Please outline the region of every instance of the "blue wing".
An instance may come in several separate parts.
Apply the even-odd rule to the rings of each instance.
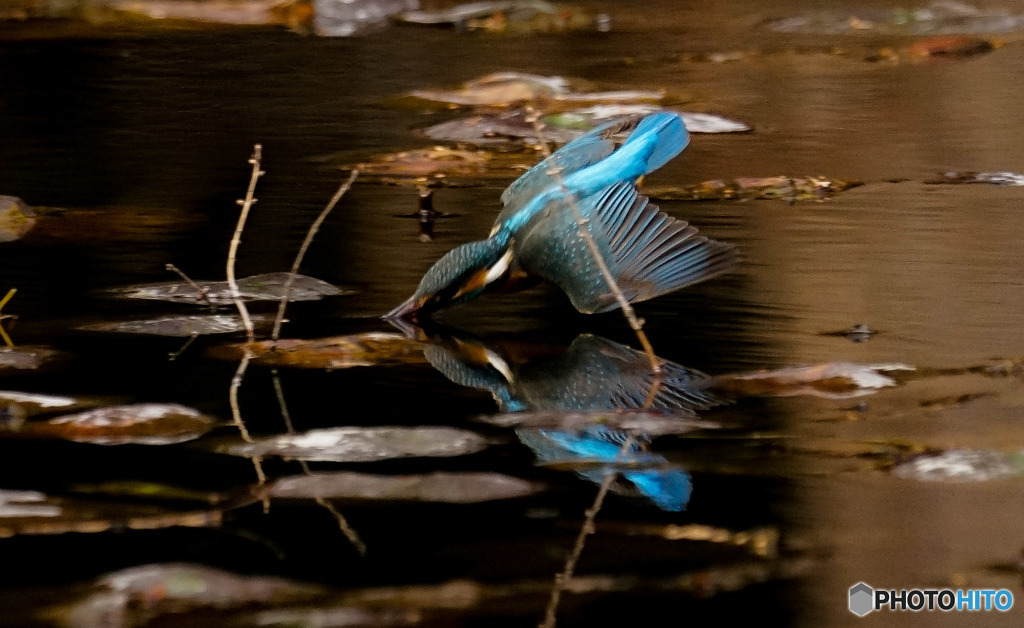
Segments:
[[[645,197],[638,194],[632,183],[618,183],[577,202],[580,213],[587,219],[587,228],[597,245],[604,260],[627,300],[632,303],[649,299],[726,272],[739,260],[734,246],[699,236],[697,229],[662,212]],[[591,251],[582,237],[572,212],[563,207],[553,207],[543,212],[518,232],[514,244],[518,263],[528,272],[552,281],[562,288],[579,311],[589,313],[608,311],[619,306],[599,269]]]
[[[569,193],[578,198],[588,196],[613,183],[628,181],[633,182],[640,176],[658,169],[685,148],[690,140],[679,115],[671,112],[658,112],[639,119],[630,117],[610,122],[596,128],[567,144],[524,174],[505,190],[501,198],[504,208],[494,224],[500,225],[522,210],[528,211],[519,219],[524,222],[544,208],[564,201],[565,193],[551,174],[552,168],[557,168],[561,179]],[[632,130],[630,135],[619,149],[613,152],[613,135]]]

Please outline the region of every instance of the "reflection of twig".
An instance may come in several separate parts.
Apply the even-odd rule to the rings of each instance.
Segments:
[[[338,189],[327,205],[318,216],[310,227],[295,259],[283,288],[282,295],[272,333],[272,340],[276,341],[279,337],[291,288],[302,261],[307,251],[320,227],[329,214],[344,195],[349,190],[359,173],[358,169],[353,169],[348,178]]]
[[[595,521],[597,515],[602,507],[605,498],[616,478],[617,472],[610,469],[606,474],[597,494],[591,506],[585,513],[585,519],[576,539],[573,549],[566,561],[562,572],[556,575],[545,614],[544,621],[540,624],[540,628],[554,628],[557,620],[557,612],[562,593],[574,575],[575,569],[586,543],[586,538],[596,530]],[[623,443],[616,459],[621,458],[628,448],[632,446],[635,441],[635,436],[631,434]]]
[[[14,318],[13,316],[0,314],[0,338],[2,338],[6,346],[10,348],[14,347],[13,341],[3,328],[2,323],[4,319],[10,318]],[[3,307],[11,300],[17,291],[17,288],[11,288],[1,300],[0,298],[0,312],[2,312]]]
[[[189,277],[182,271],[173,264],[167,263],[164,268],[169,271],[177,274],[191,287],[197,292],[197,298],[207,304],[212,311],[216,311],[216,306],[210,299],[208,295],[208,288],[201,286]]]
[[[237,202],[242,207],[234,234],[231,240],[227,262],[226,274],[232,297],[247,332],[247,342],[243,350],[243,356],[229,387],[229,399],[234,423],[237,427],[244,441],[253,442],[251,437],[242,420],[238,399],[238,392],[248,365],[252,358],[251,345],[254,341],[254,331],[252,322],[247,309],[241,297],[235,275],[235,263],[242,232],[251,207],[256,201],[254,193],[258,179],[264,173],[261,169],[262,146],[257,143],[249,162],[253,167],[245,198]],[[252,459],[260,485],[264,484],[266,480],[259,457],[255,455]],[[265,510],[268,505],[265,500],[264,506]]]
[[[176,351],[168,354],[168,360],[173,361],[182,355],[200,335],[198,332],[193,332],[181,347]]]
[[[341,531],[361,555],[365,555],[367,549],[365,544],[354,529],[350,525],[342,514],[327,500],[319,496],[315,498],[316,503],[326,509],[336,520]],[[273,383],[282,416],[289,434],[294,434],[294,429],[284,395],[279,375],[277,369],[272,369],[272,376]],[[310,470],[307,461],[298,460],[304,474],[310,475]]]
[[[618,285],[597,245],[586,226],[588,221],[579,209],[575,195],[568,190],[561,175],[561,168],[554,165],[547,172],[553,177],[568,201],[568,205],[577,224],[579,234],[587,245],[603,277],[629,324],[635,333],[649,360],[652,371],[656,373],[661,370],[661,362],[655,354],[652,346],[643,330],[643,321],[637,317],[629,302]],[[551,151],[544,138],[542,125],[537,112],[530,106],[527,118],[533,124],[545,158],[551,158]]]

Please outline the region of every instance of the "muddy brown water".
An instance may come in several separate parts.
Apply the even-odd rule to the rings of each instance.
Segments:
[[[868,183],[824,203],[744,202],[660,203],[664,209],[741,248],[745,262],[732,274],[638,307],[660,356],[711,374],[832,361],[907,363],[921,368],[954,369],[1024,354],[1024,192],[1015,187],[923,185],[936,171],[1024,171],[1024,45],[1013,42],[978,58],[874,65],[853,54],[773,54],[725,64],[685,61],[685,52],[836,46],[857,50],[905,44],[906,39],[774,34],[756,26],[767,15],[756,5],[709,9],[658,1],[641,15],[624,15],[611,33],[503,38],[406,27],[359,39],[316,40],[273,29],[145,32],[68,39],[0,41],[0,191],[34,205],[91,209],[114,207],[169,217],[132,230],[102,223],[70,233],[43,232],[0,246],[0,290],[17,286],[15,341],[63,348],[77,357],[61,371],[3,377],[2,389],[183,403],[227,419],[228,387],[236,365],[206,357],[204,339],[171,362],[178,340],[76,332],[78,324],[180,310],[105,298],[100,289],[168,278],[168,261],[197,278],[220,279],[253,142],[263,143],[266,171],[237,265],[243,275],[287,269],[308,225],[344,176],[317,158],[342,151],[384,152],[428,145],[414,130],[442,117],[382,107],[379,101],[419,87],[447,85],[505,69],[582,77],[610,86],[665,89],[688,96],[692,108],[745,120],[755,128],[751,134],[694,137],[687,151],[651,178],[660,185],[744,176],[823,175]],[[579,572],[668,576],[723,564],[713,549],[602,532],[600,523],[699,523],[741,530],[764,526],[779,529],[784,555],[804,561],[795,576],[707,597],[641,586],[619,594],[566,596],[563,625],[671,616],[682,622],[838,627],[864,622],[847,611],[847,589],[858,580],[886,588],[961,586],[1008,589],[1020,596],[1022,482],[1018,476],[986,482],[924,483],[895,477],[875,462],[893,450],[976,448],[1011,453],[1023,449],[1021,380],[951,374],[920,379],[858,399],[751,398],[700,415],[730,428],[656,439],[651,449],[692,474],[693,496],[684,512],[667,514],[640,497],[610,495]],[[19,625],[61,587],[128,566],[178,560],[344,587],[438,583],[458,577],[495,583],[550,579],[558,569],[597,487],[571,474],[535,467],[533,457],[509,432],[479,428],[468,419],[497,410],[489,394],[457,386],[425,364],[402,367],[281,373],[293,418],[299,430],[340,425],[449,425],[481,429],[500,444],[465,459],[350,465],[369,471],[494,470],[549,483],[551,490],[533,498],[475,506],[390,505],[342,509],[371,550],[359,558],[323,510],[312,506],[255,506],[228,514],[222,527],[0,539],[6,602],[0,623]],[[320,231],[303,272],[358,291],[357,295],[291,307],[286,335],[308,337],[385,328],[373,318],[406,298],[428,265],[455,244],[484,236],[496,212],[501,186],[438,190],[435,206],[461,216],[438,222],[435,242],[418,242],[415,221],[393,217],[416,209],[415,189],[357,184]],[[193,446],[113,447],[0,440],[0,488],[66,491],[70,485],[142,479],[211,490],[228,490],[255,482],[248,460],[220,457]],[[577,316],[555,291],[484,298],[450,313],[445,323],[495,342],[567,346],[580,332],[636,344],[619,315]],[[268,371],[255,368],[242,386],[243,413],[257,434],[282,431]],[[528,603],[446,619],[467,624],[531,625],[541,617],[543,600]],[[874,616],[874,625],[967,625],[956,612]],[[825,334],[859,323],[882,332],[863,344]],[[1020,602],[1011,613],[985,613],[984,626],[1020,625]],[[936,407],[932,400],[984,393],[975,401]],[[297,472],[289,463],[268,463],[271,475]]]

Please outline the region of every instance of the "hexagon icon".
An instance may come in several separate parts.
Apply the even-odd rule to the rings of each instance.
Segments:
[[[865,616],[873,610],[873,600],[874,596],[872,587],[863,582],[860,582],[849,589],[849,610],[853,613],[861,617]]]

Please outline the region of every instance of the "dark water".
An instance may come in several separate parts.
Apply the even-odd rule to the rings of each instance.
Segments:
[[[613,33],[503,38],[404,28],[362,39],[318,40],[275,30],[135,33],[125,37],[0,42],[0,191],[35,205],[99,210],[110,206],[169,218],[132,230],[103,224],[71,234],[46,232],[0,246],[0,290],[17,286],[15,341],[63,348],[78,357],[57,373],[4,377],[2,389],[183,403],[227,419],[227,390],[236,365],[206,357],[204,339],[171,362],[178,340],[86,333],[76,325],[179,310],[110,300],[98,289],[170,278],[163,266],[170,261],[197,278],[220,279],[253,142],[264,145],[266,175],[237,261],[240,275],[287,269],[307,228],[344,175],[316,158],[341,151],[388,152],[427,144],[415,131],[435,117],[379,106],[380,101],[418,87],[455,84],[498,69],[576,76],[619,87],[663,87],[692,98],[692,108],[740,118],[756,127],[751,135],[695,136],[689,149],[653,177],[651,183],[678,184],[738,176],[823,175],[869,183],[825,203],[662,202],[662,208],[741,248],[745,262],[732,274],[639,307],[659,356],[713,374],[831,361],[900,362],[934,370],[967,367],[1024,352],[1024,260],[1019,241],[1024,225],[1019,188],[926,185],[922,182],[942,170],[1024,171],[1023,47],[1014,41],[983,57],[930,63],[868,64],[855,55],[780,54],[727,64],[686,62],[684,52],[814,45],[859,47],[901,44],[901,40],[777,35],[755,26],[764,14],[738,6],[706,10],[658,2],[648,15],[628,17]],[[921,449],[975,448],[1020,451],[1021,380],[952,375],[922,379],[860,399],[751,398],[700,415],[732,429],[656,439],[651,450],[692,474],[693,496],[683,513],[667,513],[640,497],[610,495],[579,569],[581,573],[674,574],[717,565],[715,553],[684,543],[603,533],[599,523],[698,523],[742,530],[766,525],[780,531],[785,556],[803,560],[798,576],[707,598],[641,588],[623,594],[567,596],[562,619],[566,625],[668,616],[683,622],[816,626],[860,623],[846,608],[848,586],[862,580],[883,587],[967,586],[1022,591],[1015,564],[1021,550],[1019,477],[980,483],[927,483],[895,478],[864,454],[896,442]],[[547,581],[558,571],[597,487],[570,474],[541,468],[508,431],[475,427],[467,419],[497,410],[489,394],[455,385],[428,365],[281,373],[293,419],[300,430],[339,425],[450,425],[481,429],[500,444],[464,459],[376,464],[371,471],[494,470],[549,483],[552,489],[535,498],[477,506],[393,505],[342,509],[371,550],[360,559],[324,510],[311,506],[252,507],[230,513],[221,527],[0,540],[3,587],[9,591],[87,581],[112,570],[159,561],[183,561],[348,587],[435,583],[461,577],[486,582]],[[462,217],[440,221],[434,243],[418,242],[415,222],[392,217],[415,209],[414,189],[357,184],[323,227],[302,269],[305,273],[358,291],[357,295],[291,307],[286,334],[300,338],[386,328],[373,319],[408,296],[428,265],[452,246],[485,235],[496,212],[501,186],[439,190],[434,203]],[[117,447],[0,441],[0,488],[52,491],[114,479],[157,481],[223,491],[255,482],[249,461],[210,454],[201,447]],[[538,290],[482,300],[452,312],[445,322],[494,343],[568,346],[580,332],[636,344],[619,315],[578,316],[556,291]],[[282,430],[268,371],[254,368],[242,387],[243,414],[252,432],[268,435]],[[541,617],[542,598],[520,606],[469,614],[481,625],[530,625]],[[875,625],[962,625],[963,615],[903,613],[875,620]],[[858,323],[883,332],[864,344],[822,334]],[[988,396],[941,410],[923,407],[934,399],[978,392]],[[1020,625],[1016,612],[984,615],[984,625]],[[21,623],[37,602],[8,605],[11,626]],[[293,464],[268,463],[271,476],[297,472]]]

